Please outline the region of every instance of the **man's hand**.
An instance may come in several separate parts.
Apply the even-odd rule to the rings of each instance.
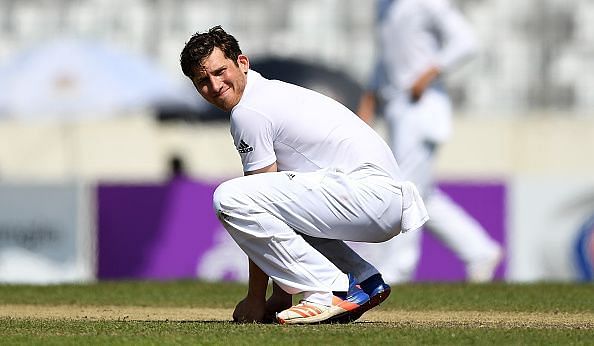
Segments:
[[[261,323],[265,322],[266,306],[266,302],[263,300],[246,297],[237,304],[233,313],[233,321],[241,323]]]
[[[292,305],[292,295],[288,294],[283,290],[275,283],[273,283],[273,292],[270,298],[266,302],[266,306],[264,320],[265,323],[273,323],[276,319],[276,313],[280,312],[291,307]]]
[[[439,69],[436,67],[431,67],[422,74],[415,82],[411,88],[411,101],[415,102],[419,101],[426,89],[431,83],[440,73]]]
[[[233,313],[233,320],[242,323],[251,323],[255,322],[260,323],[264,322],[264,319],[266,311],[266,293],[268,285],[268,281],[269,277],[251,260],[249,260],[249,279],[247,296],[237,304]]]

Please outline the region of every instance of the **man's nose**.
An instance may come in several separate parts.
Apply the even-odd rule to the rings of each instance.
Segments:
[[[211,90],[214,92],[218,92],[221,88],[222,87],[222,83],[219,78],[215,76],[211,76],[210,79]]]

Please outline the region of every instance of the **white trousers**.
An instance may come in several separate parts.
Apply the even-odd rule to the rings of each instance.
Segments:
[[[380,242],[388,240],[400,232],[403,212],[403,191],[409,194],[411,183],[397,182],[376,166],[365,165],[349,173],[331,169],[305,173],[289,172],[265,173],[236,178],[221,184],[214,193],[214,205],[220,220],[231,236],[252,261],[274,280],[286,292],[292,294],[303,292],[306,299],[324,304],[330,303],[332,291],[346,291],[348,287],[348,278],[342,270],[354,265],[361,275],[378,272],[355,254],[342,240],[361,242]],[[426,212],[420,198],[415,198],[412,206],[409,197],[405,208],[421,210],[418,222],[408,222],[420,226],[426,219]],[[315,248],[300,235],[321,239],[313,241]],[[325,251],[330,256],[325,256],[319,251]],[[328,258],[333,256],[336,264]]]
[[[493,257],[499,250],[499,245],[491,239],[484,228],[462,208],[440,190],[436,190],[425,199],[427,209],[431,217],[424,226],[426,230],[430,232],[440,240],[451,250],[468,266],[474,263],[480,263]],[[385,281],[389,283],[401,283],[410,281],[414,276],[421,254],[421,231],[416,231],[403,234],[386,242],[378,244],[355,244],[354,249],[377,268],[382,274]]]
[[[462,260],[468,265],[482,261],[499,251],[499,246],[489,236],[483,227],[451,199],[434,187],[434,165],[437,146],[450,135],[451,103],[444,91],[437,89],[428,89],[418,103],[412,103],[406,98],[394,100],[386,109],[386,118],[389,128],[390,144],[404,177],[415,183],[424,199],[431,219],[426,223],[425,228],[436,236]],[[381,244],[357,245],[356,249],[380,271],[387,282],[396,283],[410,281],[421,256],[421,233],[417,231],[408,233]]]

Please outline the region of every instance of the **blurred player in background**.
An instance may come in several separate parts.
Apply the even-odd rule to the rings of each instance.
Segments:
[[[378,18],[379,54],[371,84],[368,91],[364,93],[359,106],[358,115],[370,125],[381,104],[389,132],[391,148],[405,176],[416,184],[424,199],[431,219],[424,226],[440,239],[465,263],[468,282],[483,282],[492,280],[496,268],[502,257],[501,247],[492,239],[481,225],[435,186],[433,170],[438,147],[450,136],[451,128],[452,106],[441,77],[450,72],[475,53],[476,45],[474,36],[469,25],[458,10],[447,0],[379,0],[378,5]],[[411,280],[419,260],[421,244],[421,232],[411,232],[381,244],[365,245],[362,251],[370,253],[368,259],[377,266],[387,282],[405,282]]]
[[[241,52],[237,40],[218,26],[206,32],[193,35],[182,51],[180,61],[184,74],[189,77],[202,97],[224,111],[231,112],[230,123],[231,134],[242,161],[245,176],[224,182],[216,189],[213,198],[218,217],[231,236],[250,259],[248,295],[235,307],[234,320],[263,322],[270,313],[275,313],[279,323],[314,323],[356,318],[362,313],[385,299],[390,290],[376,269],[353,252],[342,240],[380,242],[421,226],[428,219],[425,207],[414,184],[402,180],[398,166],[387,144],[355,114],[336,101],[319,93],[291,84],[267,79],[250,69],[248,57]],[[291,294],[303,293],[304,300],[292,307]],[[274,283],[272,297],[265,301],[269,277]]]

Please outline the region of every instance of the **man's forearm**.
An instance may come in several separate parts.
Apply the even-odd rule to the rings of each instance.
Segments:
[[[265,300],[267,291],[268,283],[269,276],[265,273],[251,260],[249,260],[249,275],[248,298],[252,299]]]
[[[357,114],[361,119],[371,126],[373,122],[376,110],[376,94],[372,91],[367,91],[363,93],[360,99]]]
[[[247,296],[237,304],[233,313],[233,317],[234,321],[245,323],[258,322],[263,322],[266,317],[266,294],[268,283],[268,276],[254,263],[250,259],[249,264],[249,284]]]
[[[435,79],[439,75],[440,71],[438,67],[434,66],[428,69],[422,74],[419,77],[413,85],[411,89],[411,97],[412,101],[416,102],[420,99],[427,88]]]

